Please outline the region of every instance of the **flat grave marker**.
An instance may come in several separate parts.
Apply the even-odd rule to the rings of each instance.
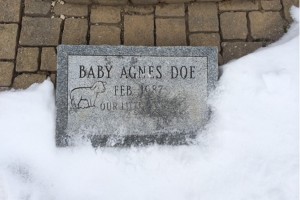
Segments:
[[[216,83],[218,75],[217,55],[217,48],[211,47],[140,47],[118,46],[81,46],[59,45],[58,50],[58,61],[56,98],[57,114],[56,141],[58,146],[76,145],[79,140],[90,140],[93,146],[119,146],[142,145],[155,143],[162,144],[185,144],[199,132],[207,122],[209,118],[209,108],[206,102],[208,94],[212,91]]]

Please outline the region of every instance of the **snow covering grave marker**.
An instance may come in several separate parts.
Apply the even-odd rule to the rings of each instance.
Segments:
[[[209,109],[206,102],[207,95],[215,86],[218,77],[217,48],[213,47],[152,47],[108,46],[83,46],[59,45],[58,50],[58,59],[56,101],[57,110],[56,141],[58,146],[69,146],[84,141],[91,141],[93,146],[118,146],[141,145],[156,143],[161,144],[186,144],[190,138],[194,138],[197,133],[206,123],[209,118]]]

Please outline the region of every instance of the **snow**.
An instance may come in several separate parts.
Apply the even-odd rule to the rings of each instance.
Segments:
[[[55,116],[54,89],[50,79],[41,84],[35,84],[26,90],[11,90],[0,93],[0,200],[71,200],[120,199],[124,200],[141,199],[157,200],[161,199],[239,200],[298,200],[299,156],[298,150],[299,92],[299,31],[298,26],[299,17],[297,8],[293,8],[292,13],[296,22],[292,26],[289,31],[282,39],[266,48],[262,48],[251,54],[223,66],[223,74],[214,93],[209,100],[214,112],[213,116],[205,131],[200,134],[197,145],[185,146],[154,146],[135,148],[102,148],[96,150],[89,146],[81,146],[69,148],[55,148]]]

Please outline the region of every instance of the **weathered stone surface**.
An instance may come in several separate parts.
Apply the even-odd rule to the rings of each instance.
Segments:
[[[22,45],[37,46],[54,45],[58,45],[60,32],[61,19],[57,18],[49,19],[51,18],[39,18],[23,17],[22,24],[21,34],[19,43]]]
[[[251,34],[254,39],[269,39],[276,40],[282,36],[284,32],[284,27],[283,29],[284,22],[279,12],[265,12],[263,13],[256,11],[252,12],[250,12],[249,16],[250,22]]]
[[[16,50],[17,37],[18,25],[14,24],[0,24],[0,59],[14,59],[15,57],[15,48]]]
[[[0,22],[19,22],[20,18],[21,1],[19,0],[1,0],[0,3]]]
[[[190,41],[190,45],[193,46],[214,46],[218,47],[218,48],[220,52],[220,37],[219,33],[199,33],[195,34],[191,34],[189,37]]]
[[[65,20],[64,29],[62,39],[62,44],[74,44],[72,45],[81,44],[86,44],[87,42],[86,40],[88,27],[88,23],[87,19],[75,19],[69,18]]]
[[[248,1],[240,0],[242,1],[237,0],[239,1],[228,1],[220,2],[219,5],[219,10],[222,11],[243,11],[258,10],[259,8],[259,6],[258,1],[254,1],[246,0]]]
[[[261,42],[224,42],[222,43],[223,55],[223,59],[224,63],[226,63],[231,60],[234,59],[236,59],[248,54],[263,46],[263,43]]]
[[[50,74],[50,79],[54,85],[55,87],[56,83],[56,74]]]
[[[244,12],[225,12],[220,15],[221,31],[222,35],[224,39],[246,39],[248,34],[247,22],[246,13]]]
[[[127,14],[150,14],[154,12],[154,10],[153,6],[149,5],[140,5],[136,6],[126,6],[125,9],[124,9]]]
[[[93,7],[91,10],[91,23],[119,23],[121,20],[121,15],[120,13],[121,9],[120,7],[104,6],[96,6],[98,7]]]
[[[159,0],[159,2],[166,3],[170,3],[168,4],[175,3],[182,3],[189,2],[192,0]]]
[[[184,4],[160,4],[156,6],[155,15],[158,16],[164,16],[162,17],[169,16],[185,16],[185,11]]]
[[[182,46],[186,45],[186,39],[185,24],[185,20],[183,19],[156,19],[156,44],[160,46]]]
[[[83,16],[87,16],[88,14],[88,7],[87,5],[73,4],[66,3],[64,4],[56,3],[54,9],[54,13],[58,15],[75,16],[79,17]]]
[[[30,74],[24,73],[15,77],[13,84],[13,88],[20,89],[25,89],[29,87],[31,85],[35,83],[39,83],[43,82],[46,78],[46,75],[40,74]]]
[[[199,31],[219,31],[219,29],[218,14],[217,16],[218,11],[217,7],[215,3],[194,3],[190,5],[189,4],[188,10],[189,24],[189,28],[190,32]]]
[[[50,12],[51,6],[51,1],[37,0],[25,0],[25,8],[24,10],[25,14],[36,15],[46,15]]]
[[[290,22],[294,21],[293,20],[291,16],[290,11],[291,6],[294,6],[292,5],[299,7],[299,0],[283,0],[282,3],[283,3],[284,11],[285,18]]]
[[[58,62],[56,100],[57,111],[57,133],[56,137],[57,145],[62,146],[76,144],[76,140],[81,138],[84,131],[84,138],[89,138],[94,146],[99,145],[103,146],[142,145],[157,142],[161,144],[183,144],[200,130],[207,123],[209,116],[209,110],[206,101],[208,95],[214,87],[218,78],[217,53],[217,48],[181,47],[117,47],[106,46],[104,47],[94,46],[58,46]]]
[[[124,20],[124,25],[125,29],[124,36],[124,44],[127,45],[137,45],[152,46],[154,43],[154,20],[153,15],[141,16],[135,15],[131,16],[129,15],[125,15]]]
[[[38,66],[39,50],[38,48],[18,48],[17,60],[16,65],[16,71],[19,72],[33,72],[38,70]]]
[[[14,64],[15,63],[9,62],[1,62],[0,60],[0,87],[6,87],[11,85],[13,76]]]
[[[53,47],[44,47],[43,49],[42,47],[41,59],[41,63],[40,70],[47,71],[56,71],[56,65],[57,61],[55,48]]]
[[[281,10],[282,6],[280,0],[262,0],[261,3],[262,8],[265,10],[270,10],[277,11]]]
[[[64,0],[64,2],[78,4],[91,4],[92,2],[92,0]]]
[[[158,3],[158,0],[132,0],[130,1],[134,4],[138,4],[136,5],[140,4],[144,4],[142,5],[149,4],[154,4]]]
[[[118,27],[114,26],[110,26],[104,25],[96,26],[92,25],[90,31],[90,43],[88,44],[95,45],[102,45],[106,44],[107,45],[118,45],[121,43],[120,40],[121,29]]]
[[[108,5],[124,5],[128,3],[128,0],[92,0],[93,2],[97,4]]]

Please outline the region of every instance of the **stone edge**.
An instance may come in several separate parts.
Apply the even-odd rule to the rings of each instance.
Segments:
[[[67,127],[68,116],[67,109],[67,98],[66,94],[68,94],[67,88],[68,82],[68,56],[71,55],[92,56],[119,55],[142,55],[165,56],[183,56],[181,57],[190,56],[204,56],[208,58],[207,68],[208,67],[207,73],[208,73],[207,79],[208,81],[208,96],[212,91],[216,85],[218,77],[218,47],[193,47],[189,46],[161,47],[128,46],[117,46],[103,45],[99,46],[93,45],[88,46],[84,45],[59,45],[57,49],[57,64],[56,101],[56,145],[60,147],[68,146],[68,142],[69,138],[64,128]]]

